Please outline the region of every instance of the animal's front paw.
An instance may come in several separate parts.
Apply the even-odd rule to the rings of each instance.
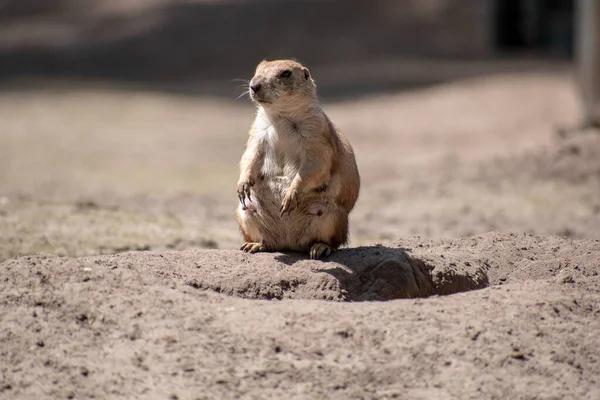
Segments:
[[[248,177],[250,178],[240,180],[237,185],[237,192],[240,203],[246,208],[246,200],[251,201],[250,197],[251,193],[250,189],[255,185],[255,181],[252,177]]]
[[[282,215],[287,212],[289,214],[292,210],[296,208],[298,204],[298,197],[299,199],[298,191],[292,188],[290,188],[287,193],[282,202],[281,208],[280,210]]]

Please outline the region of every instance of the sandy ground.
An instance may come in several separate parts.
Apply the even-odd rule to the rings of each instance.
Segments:
[[[48,84],[2,90],[0,101],[0,398],[129,398],[190,399],[234,398],[591,399],[600,397],[600,186],[600,138],[594,131],[557,135],[557,128],[577,122],[575,87],[568,71],[495,74],[394,93],[324,103],[327,113],[354,145],[363,182],[361,197],[351,217],[351,243],[325,262],[310,261],[297,254],[245,254],[235,249],[241,244],[233,216],[238,163],[254,111],[247,99],[231,100],[147,90],[126,90],[100,84]]]

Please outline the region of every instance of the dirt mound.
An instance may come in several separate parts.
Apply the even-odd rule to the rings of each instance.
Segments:
[[[8,271],[19,276],[14,278],[14,282],[26,282],[32,274],[42,279],[58,279],[55,270],[69,280],[92,279],[91,274],[103,270],[112,275],[126,269],[134,269],[142,276],[169,280],[196,288],[252,299],[309,299],[351,301],[386,300],[444,295],[477,289],[513,280],[546,279],[553,277],[559,272],[564,275],[591,276],[597,273],[596,256],[600,256],[600,241],[575,242],[564,238],[491,233],[466,239],[425,240],[414,238],[397,243],[390,247],[381,245],[344,249],[336,252],[324,262],[309,260],[302,254],[262,253],[252,255],[237,251],[191,250],[180,252],[132,252],[109,256],[74,258],[39,256],[30,256],[7,261],[3,264]]]
[[[0,265],[3,282],[0,286],[0,377],[0,397],[19,398],[49,395],[55,398],[229,398],[239,396],[267,398],[295,397],[302,398],[434,398],[593,398],[600,395],[597,383],[600,361],[600,340],[595,333],[600,329],[600,240],[573,240],[564,238],[492,233],[463,239],[443,240],[410,239],[390,246],[376,246],[341,250],[324,262],[308,260],[300,255],[279,253],[250,255],[236,251],[201,250],[123,253],[118,255],[75,258],[48,256],[29,256],[7,260]],[[442,297],[384,302],[346,304],[338,300],[376,300],[444,294],[490,286],[486,289]],[[307,301],[302,299],[329,299],[335,302]],[[246,299],[284,299],[270,302]]]

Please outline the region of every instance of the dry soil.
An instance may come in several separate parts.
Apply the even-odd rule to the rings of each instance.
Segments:
[[[236,249],[241,242],[233,216],[237,165],[254,111],[247,99],[233,100],[89,83],[56,82],[6,88],[0,98],[0,398],[248,399],[319,398],[344,399],[598,399],[600,394],[600,138],[594,131],[560,133],[560,128],[574,126],[578,118],[575,86],[569,71],[553,70],[489,75],[400,92],[324,103],[325,110],[354,145],[363,182],[361,197],[351,217],[351,245],[321,262],[296,254],[246,254]]]

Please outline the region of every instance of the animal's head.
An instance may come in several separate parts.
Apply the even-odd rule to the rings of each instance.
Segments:
[[[255,74],[250,83],[249,91],[251,99],[256,103],[267,110],[272,110],[282,112],[316,102],[316,86],[308,69],[298,62],[293,60],[277,60],[275,61],[262,61],[256,68]]]

